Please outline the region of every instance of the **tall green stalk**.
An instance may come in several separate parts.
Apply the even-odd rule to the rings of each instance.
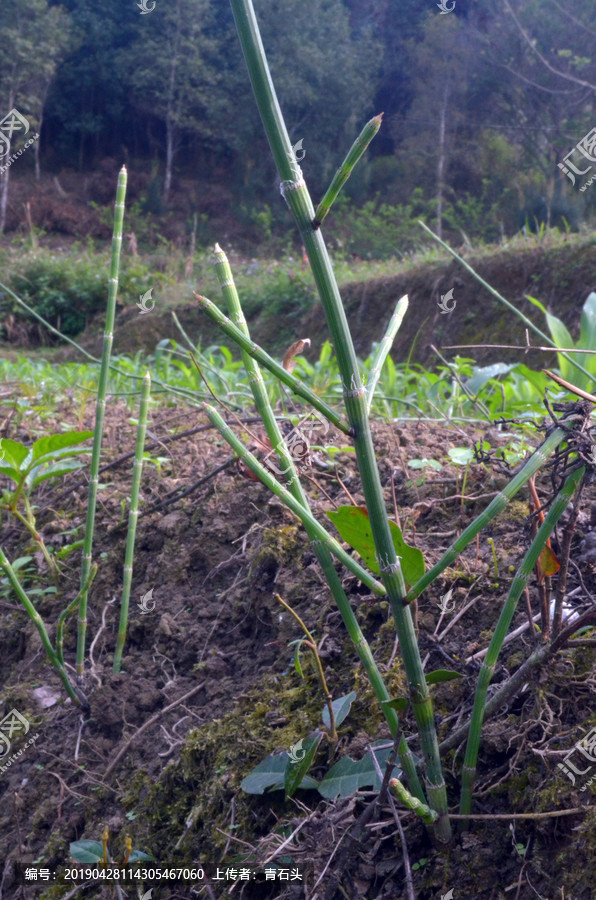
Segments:
[[[252,341],[245,331],[224,315],[212,301],[196,293],[194,295],[202,308],[219,328],[239,345],[243,353],[258,361],[296,394],[312,404],[319,411],[333,424],[346,435],[350,435],[350,426],[343,416],[337,413],[306,385],[286,370],[261,348]]]
[[[346,412],[353,431],[356,454],[382,578],[392,610],[425,760],[429,805],[439,813],[438,821],[432,826],[435,837],[442,842],[450,841],[451,831],[448,815],[446,788],[439,755],[432,703],[428,690],[410,611],[404,603],[406,589],[400,564],[394,548],[370,431],[365,391],[361,382],[358,364],[344,309],[321,231],[313,225],[315,211],[300,169],[295,160],[268,67],[251,0],[231,0],[232,9],[259,110],[278,170],[282,178],[281,191],[296,220],[309,260],[330,331],[343,383]]]
[[[44,623],[34,606],[22,587],[15,572],[1,547],[0,548],[0,566],[6,574],[15,592],[38,631],[42,644],[47,655],[55,669],[68,695],[78,706],[82,707],[84,711],[88,711],[89,707],[87,700],[83,693],[72,684],[64,667],[52,645]]]
[[[335,568],[331,554],[321,541],[310,523],[306,520],[305,528],[348,632],[373,688],[393,737],[398,733],[399,722],[396,712],[386,704],[390,696],[362,631]],[[242,351],[242,357],[255,402],[255,406],[263,421],[271,446],[275,449],[290,492],[296,501],[310,513],[309,502],[300,482],[294,461],[289,451],[272,409],[258,364],[246,351]],[[225,254],[217,244],[215,250],[217,275],[232,320],[249,339],[249,332],[229,264]],[[412,793],[420,800],[424,800],[424,795],[408,744],[402,734],[398,749],[402,769],[406,775]]]
[[[540,527],[515,576],[491,640],[478,678],[462,774],[462,782],[460,804],[460,814],[470,814],[472,806],[472,792],[474,783],[488,688],[505,638],[508,632],[520,597],[526,587],[542,551],[557,523],[569,504],[578,483],[585,473],[585,469],[581,468],[568,477]]]
[[[82,590],[79,607],[76,667],[77,679],[82,680],[84,668],[88,597],[88,588],[87,583],[92,561],[92,554],[102,438],[105,412],[105,402],[112,345],[119,271],[127,177],[126,168],[123,166],[119,174],[115,204],[111,262],[105,327],[95,415],[94,441],[93,445],[81,574],[81,584]]]
[[[133,570],[136,532],[138,517],[138,505],[143,464],[143,459],[151,383],[151,378],[148,371],[143,378],[137,431],[129,514],[124,567],[120,619],[113,665],[113,672],[120,672],[123,649],[126,638],[129,604]]]

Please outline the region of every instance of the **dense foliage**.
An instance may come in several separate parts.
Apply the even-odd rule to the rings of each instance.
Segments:
[[[354,202],[369,200],[359,239],[346,234],[346,248],[361,255],[387,255],[387,247],[366,244],[366,220],[376,219],[386,225],[391,252],[405,249],[402,231],[410,212],[452,237],[470,236],[492,240],[541,223],[574,228],[595,215],[596,191],[578,192],[557,165],[592,127],[596,70],[590,1],[504,0],[491,4],[459,0],[451,14],[441,15],[430,0],[254,0],[266,48],[292,140],[303,140],[305,170],[315,194],[323,192],[340,158],[368,116],[384,110],[384,126],[347,188]],[[276,225],[285,212],[281,203],[271,212],[252,208],[276,178],[246,78],[228,3],[221,0],[157,0],[152,12],[143,16],[134,0],[4,0],[0,9],[0,113],[16,107],[41,134],[34,153],[19,163],[20,170],[96,169],[108,157],[147,173],[141,209],[161,216],[182,180],[189,223],[196,215],[201,225],[220,203],[240,218],[247,214],[232,207],[239,188],[253,218],[273,215]],[[7,192],[8,176],[0,176],[0,187]],[[213,197],[212,185],[223,186]]]

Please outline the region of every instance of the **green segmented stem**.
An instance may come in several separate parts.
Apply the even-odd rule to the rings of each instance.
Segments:
[[[389,788],[396,798],[408,809],[415,812],[426,824],[430,825],[437,821],[438,817],[438,813],[427,805],[411,795],[400,781],[393,777],[389,782]]]
[[[465,268],[470,272],[477,281],[481,284],[497,299],[524,322],[527,328],[531,329],[535,333],[550,346],[557,349],[559,354],[584,374],[587,375],[590,382],[594,382],[594,375],[588,371],[564,351],[559,349],[555,341],[543,332],[527,317],[478,274],[461,256],[439,237],[422,221],[418,220],[420,225],[436,240]]]
[[[305,529],[314,547],[315,552],[350,637],[371,683],[393,737],[398,733],[399,720],[395,711],[384,702],[390,699],[389,693],[342,585],[341,580],[335,569],[331,554],[327,548],[319,543],[317,534],[309,523],[305,522]],[[244,349],[242,356],[257,409],[263,421],[271,446],[276,448],[279,461],[286,476],[288,489],[296,501],[310,513],[310,505],[298,477],[293,459],[288,449],[271,406],[258,364]],[[250,337],[231,269],[226,255],[216,243],[215,250],[217,275],[232,320],[246,337]],[[413,793],[423,800],[424,795],[409,746],[402,734],[398,749],[401,765]]]
[[[409,305],[408,295],[404,295],[398,302],[395,310],[390,320],[384,335],[376,350],[369,376],[366,389],[367,401],[367,412],[370,414],[374,393],[377,384],[385,361],[397,334]]]
[[[328,547],[332,554],[357,576],[370,590],[378,596],[385,596],[386,591],[383,585],[375,580],[373,576],[359,565],[341,546],[294,497],[291,493],[277,481],[252,453],[250,453],[219,414],[216,409],[208,404],[204,403],[204,407],[211,422],[241,459],[273,493],[281,499],[285,504],[304,524],[309,526],[316,536],[315,540]]]
[[[321,230],[313,228],[314,211],[311,199],[299,168],[296,164],[265,57],[251,0],[231,0],[232,9],[257,103],[273,155],[282,179],[281,192],[294,216],[309,259],[332,339],[344,388],[345,407],[352,431],[363,490],[382,578],[392,610],[409,687],[410,698],[416,719],[426,766],[427,794],[430,806],[440,814],[432,832],[439,842],[448,842],[451,836],[446,791],[438,749],[433,709],[425,677],[410,610],[404,603],[406,592],[403,576],[393,543],[369,424],[365,391],[361,381],[358,363],[340,295]]]
[[[471,542],[476,536],[494,517],[498,515],[521,488],[546,462],[548,458],[554,450],[565,438],[565,432],[561,429],[555,429],[535,451],[521,470],[503,490],[494,498],[481,515],[470,524],[454,542],[435,566],[431,569],[414,585],[409,590],[406,598],[409,603],[415,600],[457,557]]]
[[[471,813],[472,803],[472,792],[474,783],[486,703],[487,690],[493,675],[497,660],[515,612],[518,601],[535,567],[541,552],[560,518],[565,511],[585,470],[581,468],[568,477],[548,512],[524,558],[512,582],[510,590],[491,640],[478,678],[462,774],[462,782],[460,804],[460,814],[465,815]]]
[[[102,356],[98,385],[95,415],[95,423],[84,542],[81,573],[81,595],[79,607],[76,666],[77,680],[82,680],[84,668],[88,596],[87,583],[92,561],[92,553],[101,450],[105,412],[105,402],[112,345],[118,283],[127,178],[126,168],[123,166],[119,174],[116,197],[107,307]]]
[[[120,672],[122,655],[126,637],[129,606],[133,570],[136,533],[138,517],[138,505],[143,464],[143,459],[151,384],[151,376],[147,371],[143,378],[137,431],[129,514],[123,577],[123,585],[119,626],[113,664],[113,672]]]
[[[328,189],[317,207],[313,223],[313,228],[318,228],[324,219],[343,186],[350,176],[355,166],[380,128],[382,122],[383,112],[368,121],[354,142],[343,162],[336,172]]]
[[[343,417],[337,413],[310,389],[287,371],[261,348],[252,341],[249,336],[219,310],[217,306],[207,298],[195,293],[194,295],[201,306],[224,333],[231,337],[240,348],[264,366],[295,393],[310,403],[332,423],[346,435],[350,435],[350,427]]]
[[[93,563],[86,583],[76,596],[61,614],[58,620],[56,631],[56,648],[57,656],[61,665],[64,665],[63,645],[64,633],[64,629],[67,617],[76,609],[79,603],[82,590],[89,589],[97,573],[98,569],[97,563]]]
[[[8,578],[14,591],[30,617],[40,636],[42,644],[47,655],[55,669],[69,697],[87,712],[89,708],[88,702],[84,694],[71,683],[65,668],[61,663],[51,643],[44,623],[34,606],[22,587],[16,574],[2,548],[0,546],[0,565]]]

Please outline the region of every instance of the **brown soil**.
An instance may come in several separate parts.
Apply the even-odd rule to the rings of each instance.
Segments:
[[[250,797],[239,788],[242,778],[269,753],[288,748],[317,727],[323,699],[312,661],[303,650],[304,681],[294,669],[288,642],[302,636],[299,628],[274,598],[275,591],[291,604],[318,639],[330,691],[335,698],[354,690],[358,698],[341,728],[336,757],[364,755],[366,745],[389,734],[300,524],[264,487],[241,476],[234,464],[212,475],[231,456],[224,442],[209,429],[151,451],[170,461],[143,469],[142,511],[207,477],[191,495],[139,518],[127,645],[122,674],[112,673],[126,533],[120,526],[130,484],[131,460],[115,465],[102,474],[94,557],[100,563],[89,606],[89,653],[84,686],[91,707],[86,716],[66,698],[52,667],[45,661],[37,632],[7,587],[0,600],[0,715],[17,709],[38,736],[0,777],[0,898],[115,897],[114,889],[99,884],[75,892],[71,886],[18,885],[26,865],[60,870],[69,863],[69,842],[82,839],[99,840],[107,824],[113,856],[120,859],[127,834],[136,849],[151,852],[162,866],[204,867],[207,876],[231,866],[263,864],[282,837],[290,837],[281,864],[299,870],[304,881],[154,885],[152,899],[196,897],[289,898],[312,900],[406,898],[402,849],[390,808],[377,809],[357,847],[344,855],[345,836],[370,799],[370,794],[330,803],[309,790],[286,802],[281,792]],[[420,820],[412,813],[402,815],[417,899],[427,900],[446,895],[458,900],[528,898],[591,900],[596,879],[594,808],[567,816],[520,820],[477,820],[446,849],[434,849]],[[484,727],[475,812],[488,815],[575,809],[594,801],[595,783],[582,794],[555,765],[596,722],[593,709],[595,648],[576,647],[563,651]],[[441,741],[469,716],[479,665],[465,660],[487,644],[529,537],[526,490],[418,601],[419,640],[427,672],[439,668],[457,669],[464,678],[431,688]],[[375,425],[374,432],[387,503],[392,510],[392,471],[403,532],[431,565],[508,480],[490,465],[471,464],[463,488],[463,470],[444,461],[447,449],[487,437],[495,449],[508,439],[496,430],[486,433],[421,423],[417,426]],[[343,582],[392,695],[403,693],[404,677],[389,610],[343,569]],[[55,486],[46,480],[36,495],[38,527],[47,543],[57,548],[81,536],[88,489],[78,474]],[[595,567],[582,545],[596,491],[587,488],[572,545],[568,590],[579,604],[595,594]],[[336,456],[337,469],[312,471],[335,503],[349,503],[344,488],[362,503],[353,453]],[[105,462],[114,461],[135,444],[129,410],[118,401],[107,410]],[[68,557],[59,595],[43,594],[35,605],[53,634],[58,614],[77,593],[78,552]],[[528,630],[502,651],[492,683],[499,684],[515,671],[535,646]],[[151,429],[160,439],[195,424],[192,410],[155,410]],[[451,809],[456,812],[463,746],[446,755],[445,769]],[[4,522],[1,544],[10,559],[25,555],[29,546],[20,529]],[[439,600],[449,587],[457,610],[474,598],[476,604],[442,637],[453,613],[440,620]],[[413,457],[442,460],[443,468],[416,485],[420,472],[406,466]],[[71,410],[62,407],[44,430],[59,430],[59,422],[92,428],[91,412],[77,423]],[[322,522],[331,503],[315,485],[308,484],[314,512]],[[74,665],[76,627],[71,619],[65,639],[65,660]],[[321,751],[310,774],[319,779],[329,764]],[[150,590],[155,610],[143,615],[138,601]],[[25,442],[37,436],[23,425],[9,436]],[[56,698],[45,709],[36,698],[43,687]],[[51,583],[38,553],[39,587]],[[25,745],[26,735],[13,736],[12,754]],[[513,626],[528,620],[522,599]],[[552,487],[543,477],[537,487],[544,499]],[[404,718],[404,733],[414,735],[410,712]],[[498,573],[486,537],[494,537]],[[536,612],[537,594],[533,577],[529,593]],[[194,689],[192,696],[167,711],[167,707]]]

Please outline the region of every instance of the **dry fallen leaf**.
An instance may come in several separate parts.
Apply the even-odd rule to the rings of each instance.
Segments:
[[[282,365],[285,370],[290,373],[292,372],[296,365],[295,358],[303,353],[304,349],[311,345],[311,340],[307,338],[308,339],[302,339],[295,342],[288,348],[283,358]]]

